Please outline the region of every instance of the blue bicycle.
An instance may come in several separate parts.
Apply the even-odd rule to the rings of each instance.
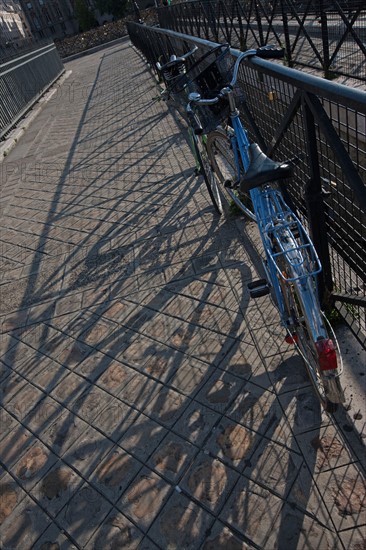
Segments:
[[[236,104],[234,89],[237,79],[239,66],[242,61],[255,55],[268,58],[281,56],[283,52],[269,46],[254,50],[249,50],[239,55],[231,72],[232,80],[217,93],[206,87],[210,94],[195,92],[190,93],[187,108],[187,115],[195,134],[204,145],[200,155],[200,162],[205,181],[211,190],[210,196],[217,211],[223,213],[226,209],[225,203],[233,201],[246,216],[257,223],[264,250],[264,266],[267,278],[252,282],[248,286],[251,296],[257,298],[272,292],[277,303],[282,322],[287,332],[286,341],[295,344],[305,363],[310,379],[322,405],[327,412],[334,412],[339,404],[345,401],[339,377],[343,369],[342,360],[337,341],[331,326],[321,309],[317,289],[317,278],[322,268],[313,244],[300,220],[286,203],[276,182],[292,176],[292,162],[277,162],[267,157],[256,143],[250,143],[247,132],[242,124]],[[228,109],[228,123],[215,122],[215,128],[200,120],[212,118],[212,108]],[[223,56],[228,49],[227,45],[214,48],[216,60]],[[210,74],[206,67],[202,74]]]

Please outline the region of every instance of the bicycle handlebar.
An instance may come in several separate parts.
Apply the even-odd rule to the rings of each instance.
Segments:
[[[284,48],[278,48],[272,44],[255,49],[251,49],[241,53],[236,60],[233,71],[233,76],[231,82],[220,91],[215,98],[209,99],[202,99],[199,93],[191,93],[189,96],[189,102],[187,106],[187,113],[192,112],[191,103],[209,106],[217,103],[220,99],[228,94],[232,90],[236,83],[240,64],[244,59],[255,56],[268,59],[273,58],[284,58]]]
[[[177,57],[174,55],[171,56],[169,61],[163,65],[161,65],[159,61],[158,63],[157,61],[156,66],[159,71],[163,71],[167,69],[169,69],[175,66],[176,65],[183,63],[184,64],[187,59],[197,51],[198,47],[194,46],[190,51],[185,54],[181,56]]]
[[[195,46],[190,51],[180,57],[183,59],[186,59],[198,50],[198,48],[199,47]]]
[[[233,87],[236,84],[239,66],[242,61],[247,58],[255,56],[268,59],[283,58],[284,56],[284,48],[278,48],[273,45],[268,45],[255,49],[251,49],[244,52],[239,55],[235,63],[233,71],[233,76],[232,80],[229,85],[229,87]]]

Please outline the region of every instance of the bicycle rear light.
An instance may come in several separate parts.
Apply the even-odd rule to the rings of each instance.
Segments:
[[[319,364],[321,370],[324,371],[333,370],[337,369],[337,361],[336,350],[333,341],[330,339],[321,339],[315,343],[318,354]]]
[[[298,343],[298,335],[295,333],[291,334],[287,334],[285,338],[285,342],[288,344],[294,344],[294,345]]]

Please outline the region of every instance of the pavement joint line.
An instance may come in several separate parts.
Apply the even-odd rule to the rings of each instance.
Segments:
[[[21,486],[22,491],[24,491],[28,497],[34,502],[34,504],[40,507],[43,513],[44,513],[50,518],[51,522],[56,524],[60,530],[60,532],[63,532],[66,536],[77,548],[81,550],[81,547],[73,539],[68,533],[64,532],[62,528],[57,519],[48,512],[46,507],[43,507],[33,495],[32,493],[33,487],[31,490],[27,490],[25,487]],[[2,466],[9,476],[16,482],[18,481],[15,476],[10,469],[9,469],[4,465]],[[39,538],[41,538],[44,533],[48,528],[46,526],[45,531],[40,534]],[[0,541],[1,543],[1,538]]]

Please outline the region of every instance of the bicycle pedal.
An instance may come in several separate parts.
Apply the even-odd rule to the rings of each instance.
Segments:
[[[227,188],[235,190],[238,189],[238,181],[228,180],[227,179],[224,183],[224,187]]]
[[[269,294],[270,292],[270,288],[268,283],[266,279],[260,279],[252,282],[247,285],[250,295],[253,298],[258,298]]]

